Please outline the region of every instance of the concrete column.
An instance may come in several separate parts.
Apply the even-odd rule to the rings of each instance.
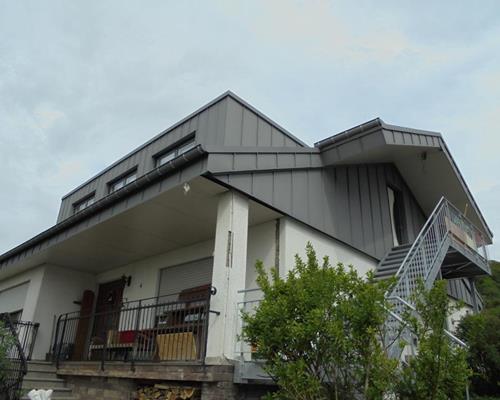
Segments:
[[[220,313],[219,315],[211,313],[209,319],[209,326],[207,347],[206,362],[212,364],[226,363],[228,359],[234,359],[238,321],[239,317],[237,303],[239,299],[237,291],[245,288],[245,282],[247,258],[248,220],[248,199],[235,192],[229,191],[221,195],[218,205],[214,253],[214,260],[212,280],[212,284],[217,290],[217,294],[211,298],[211,309]]]

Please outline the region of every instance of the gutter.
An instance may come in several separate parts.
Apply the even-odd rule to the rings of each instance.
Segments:
[[[438,132],[431,131],[411,128],[387,124],[381,119],[377,117],[374,119],[339,133],[315,143],[314,146],[323,150],[324,147],[338,143],[360,135],[370,133],[371,130],[379,128],[391,131],[396,131],[405,133],[416,134],[431,136],[442,138],[442,135]]]
[[[366,132],[375,128],[383,127],[384,123],[381,119],[377,117],[377,118],[339,133],[315,143],[314,146],[320,149],[327,146],[338,142],[342,140],[348,139],[359,134],[366,133]]]
[[[207,154],[207,151],[203,149],[200,144],[192,149],[176,158],[163,165],[158,167],[142,176],[133,182],[99,200],[90,206],[55,225],[5,253],[0,256],[0,266],[14,256],[21,252],[58,233],[76,224],[81,221],[90,217],[120,200],[150,185],[150,184],[196,160]]]

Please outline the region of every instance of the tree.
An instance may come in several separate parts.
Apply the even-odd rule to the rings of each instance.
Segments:
[[[449,300],[446,290],[446,281],[442,280],[436,282],[431,290],[426,290],[422,282],[419,283],[413,298],[416,312],[407,312],[404,318],[415,338],[418,346],[417,354],[408,361],[407,365],[402,367],[400,379],[397,386],[397,392],[400,400],[448,400],[463,399],[471,372],[467,364],[467,353],[466,349],[453,343],[445,332],[447,317],[452,314],[456,307]]]
[[[307,259],[295,258],[295,266],[285,279],[280,278],[275,268],[268,275],[260,261],[256,266],[258,273],[257,282],[263,293],[263,299],[255,313],[244,313],[243,339],[252,344],[257,350],[259,358],[266,359],[264,369],[276,381],[279,390],[268,397],[276,399],[340,399],[347,400],[362,397],[366,399],[382,399],[391,390],[398,361],[389,359],[383,347],[384,325],[390,308],[384,296],[390,282],[374,282],[372,274],[365,279],[357,274],[353,267],[345,268],[341,263],[333,267],[326,256],[320,266],[313,247],[308,243],[306,247]]]
[[[472,379],[472,391],[476,394],[484,396],[496,396],[500,397],[500,263],[496,262],[491,262],[492,276],[485,277],[478,282],[478,289],[484,298],[485,308],[480,314],[465,316],[460,323],[458,330],[458,334],[469,346],[468,362],[474,373]]]

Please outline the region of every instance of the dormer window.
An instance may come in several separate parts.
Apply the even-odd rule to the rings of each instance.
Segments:
[[[156,157],[156,167],[161,166],[183,154],[190,150],[196,146],[195,139],[194,137],[184,142],[176,147],[171,148]]]
[[[137,179],[137,170],[133,170],[133,171],[109,183],[109,192],[112,193],[118,190],[131,183]]]
[[[87,196],[74,204],[73,206],[74,208],[74,213],[80,212],[91,205],[95,202],[95,193],[90,194],[92,195]]]

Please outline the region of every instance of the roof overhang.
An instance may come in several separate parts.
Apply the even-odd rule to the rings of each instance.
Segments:
[[[121,206],[104,209],[89,217],[80,224],[66,227],[58,232],[54,230],[46,237],[38,237],[37,241],[24,250],[19,250],[4,260],[4,268],[0,268],[0,280],[40,265],[49,264],[95,274],[143,260],[187,246],[194,245],[213,240],[215,236],[219,195],[229,189],[224,186],[216,183],[202,176],[196,176],[187,181],[190,191],[185,190],[184,183],[180,182],[163,191],[157,191],[155,195],[142,202],[135,202],[132,207]],[[278,218],[280,214],[254,201],[249,200],[249,227]]]
[[[445,197],[459,209],[485,236],[486,242],[491,244],[493,235],[482,214],[440,133],[406,128],[387,124],[378,118],[340,133],[315,144],[320,150],[324,165],[360,164],[371,163],[385,163],[389,162],[395,164],[416,198],[425,213],[429,215],[441,197]]]

